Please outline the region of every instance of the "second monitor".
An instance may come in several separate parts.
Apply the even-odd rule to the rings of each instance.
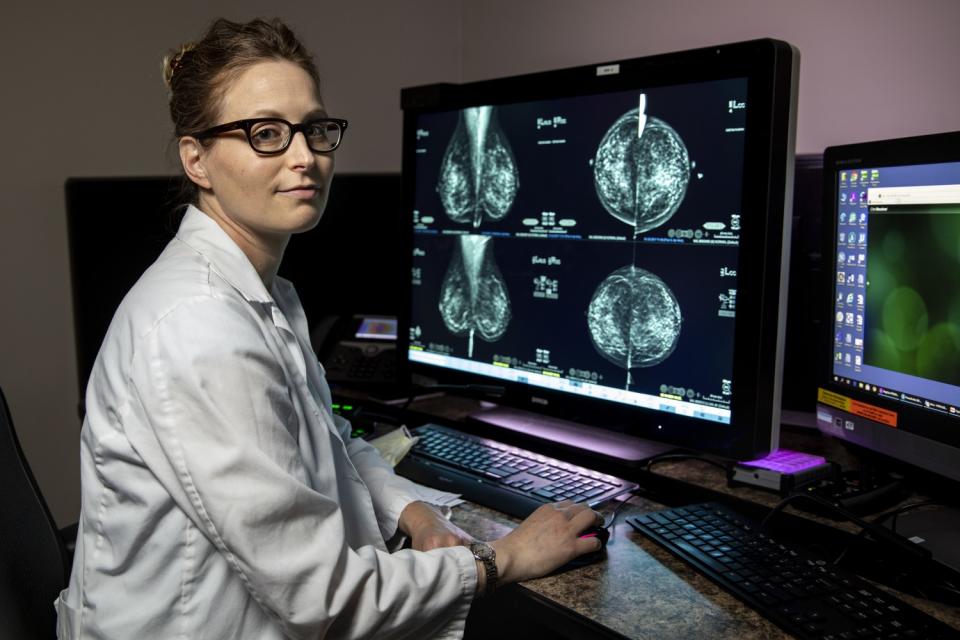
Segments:
[[[410,238],[407,306],[401,314],[401,347],[414,371],[449,381],[502,382],[507,388],[507,403],[638,436],[745,459],[775,447],[778,422],[789,210],[797,54],[787,43],[766,40],[463,85],[437,85],[405,90],[404,211]]]

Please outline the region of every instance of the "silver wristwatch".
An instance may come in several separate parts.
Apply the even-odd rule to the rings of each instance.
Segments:
[[[479,560],[483,565],[485,571],[486,581],[486,585],[484,595],[489,595],[496,589],[498,577],[498,571],[496,565],[496,555],[495,551],[490,545],[485,542],[479,541],[474,541],[469,544],[469,548],[475,559]]]

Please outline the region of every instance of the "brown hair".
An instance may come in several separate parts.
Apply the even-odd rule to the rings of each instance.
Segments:
[[[308,73],[319,88],[319,77],[311,56],[292,31],[278,19],[265,20],[256,19],[246,23],[239,23],[220,18],[213,22],[199,41],[185,44],[165,56],[163,63],[163,78],[170,92],[169,110],[177,138],[214,126],[223,92],[234,77],[250,65],[267,60],[286,60],[298,65]]]

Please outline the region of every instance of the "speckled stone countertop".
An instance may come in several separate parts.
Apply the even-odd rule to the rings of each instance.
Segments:
[[[791,638],[791,636],[659,546],[633,530],[625,520],[627,516],[663,509],[663,505],[635,495],[619,512],[607,549],[607,558],[595,564],[523,583],[517,586],[531,595],[565,608],[627,638],[668,640],[698,638],[750,640]],[[507,534],[519,521],[499,512],[471,503],[466,503],[454,509],[453,522],[479,539],[495,539]],[[892,591],[901,599],[956,628],[960,628],[960,609],[937,604]],[[608,504],[600,510],[608,515],[615,506]]]
[[[626,516],[661,509],[662,505],[635,496],[620,512],[607,547],[607,558],[595,564],[523,583],[518,587],[578,614],[628,638],[668,640],[698,638],[751,640],[789,638],[790,636],[658,546],[635,532],[625,521]],[[493,539],[504,536],[518,521],[486,508],[468,503],[454,509],[453,521],[479,539]],[[611,512],[612,506],[601,511]]]

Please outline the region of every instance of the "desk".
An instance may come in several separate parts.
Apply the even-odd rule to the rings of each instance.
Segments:
[[[636,495],[620,511],[607,548],[607,559],[593,565],[511,586],[487,602],[479,601],[480,608],[477,622],[482,628],[475,637],[511,638],[518,625],[528,624],[532,629],[547,630],[556,638],[635,638],[664,640],[698,638],[750,640],[787,638],[791,636],[659,546],[633,530],[625,521],[626,516],[662,509],[664,505]],[[454,510],[453,521],[464,530],[481,539],[496,539],[506,534],[519,521],[483,506],[467,503]],[[960,629],[960,608],[947,606],[886,589],[911,605],[955,627]],[[600,511],[609,515],[614,505],[606,504]]]
[[[634,496],[620,511],[607,550],[608,559],[594,565],[508,587],[488,600],[476,602],[468,628],[468,637],[486,638],[543,637],[544,631],[557,638],[655,638],[664,640],[698,638],[750,640],[790,638],[786,633],[696,571],[632,529],[625,521],[626,516],[662,509],[666,506],[644,497]],[[730,489],[721,471],[697,461],[663,463],[654,476],[667,485],[683,485],[707,499],[723,494],[735,495],[737,499],[769,506],[777,502],[777,494],[755,489]],[[519,520],[478,505],[468,503],[454,509],[453,522],[479,539],[496,539],[507,533]],[[938,604],[886,589],[913,606],[960,630],[960,608]],[[428,409],[453,420],[468,412],[472,401],[447,403],[432,400],[414,408],[421,412]],[[854,531],[847,525],[795,512],[822,526]],[[785,445],[801,449],[803,433],[787,437]],[[608,515],[615,506],[607,503],[600,510]]]
[[[790,636],[658,546],[637,533],[624,521],[626,516],[660,509],[664,506],[637,496],[620,511],[607,548],[607,559],[592,565],[508,587],[489,602],[479,601],[484,608],[481,637],[510,638],[518,617],[540,631],[549,631],[551,638],[643,638],[668,640],[698,638],[750,640],[790,638]],[[484,507],[468,503],[455,509],[453,519],[456,524],[478,538],[493,539],[505,534],[518,522],[514,519]],[[510,612],[505,617],[496,605],[502,595]],[[600,510],[608,515],[613,505],[606,505]],[[495,615],[500,622],[489,622]]]

